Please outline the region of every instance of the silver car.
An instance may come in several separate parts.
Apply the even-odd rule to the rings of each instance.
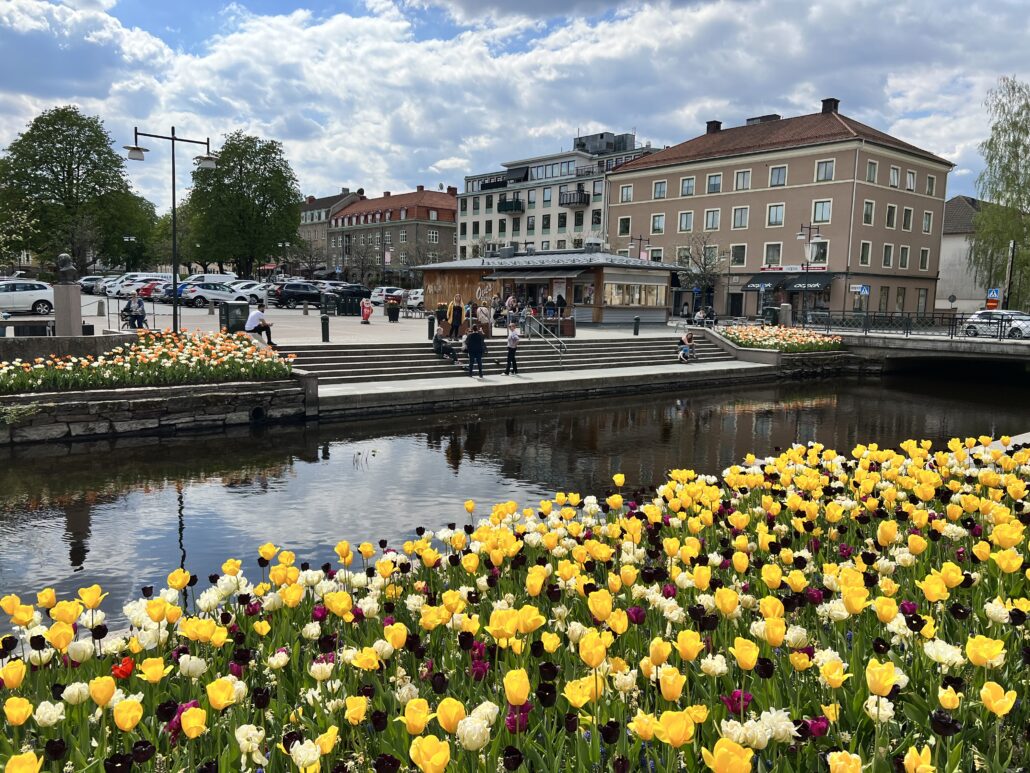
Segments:
[[[963,331],[966,336],[975,337],[980,336],[997,338],[1004,337],[1015,339],[1030,338],[1030,315],[1024,312],[1004,310],[983,310],[974,313],[963,323]]]

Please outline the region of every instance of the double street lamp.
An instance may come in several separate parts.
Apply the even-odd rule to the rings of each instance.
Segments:
[[[821,234],[818,225],[806,224],[802,224],[796,236],[797,240],[806,242],[804,259],[802,266],[805,282],[801,292],[801,309],[802,327],[804,328],[806,324],[805,314],[806,312],[807,274],[811,263],[811,251],[812,239],[821,239]]]
[[[178,274],[179,267],[177,245],[176,180],[175,152],[177,143],[186,143],[204,146],[206,152],[194,158],[197,166],[203,169],[214,169],[217,164],[217,155],[211,152],[209,138],[202,141],[177,136],[173,125],[170,135],[163,135],[141,132],[134,127],[134,144],[123,146],[127,153],[128,159],[142,161],[149,149],[139,145],[139,138],[144,137],[169,141],[172,145],[171,168],[172,198],[172,289],[172,333],[179,332],[179,307]]]

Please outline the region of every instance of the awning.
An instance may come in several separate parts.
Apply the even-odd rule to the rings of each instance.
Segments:
[[[779,288],[788,277],[782,274],[769,272],[763,272],[752,276],[742,288],[743,292],[768,292]]]
[[[833,273],[825,272],[808,272],[808,273],[789,275],[783,289],[788,292],[822,292],[830,285],[834,277]]]
[[[506,180],[510,182],[525,182],[528,178],[529,169],[527,165],[522,167],[517,167],[507,170],[506,175]]]
[[[484,280],[512,280],[527,281],[546,280],[558,278],[573,278],[578,276],[584,271],[581,269],[563,269],[559,270],[533,270],[506,272],[499,272],[483,277]]]
[[[278,268],[278,264],[268,263],[267,264],[263,264],[259,266],[259,270],[273,270]]]

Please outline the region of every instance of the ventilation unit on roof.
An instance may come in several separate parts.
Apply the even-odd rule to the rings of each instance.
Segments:
[[[515,257],[515,248],[512,246],[506,246],[501,248],[498,252],[498,257],[504,259],[509,259]]]
[[[781,120],[781,116],[778,114],[769,114],[765,115],[746,119],[746,125],[752,125]]]

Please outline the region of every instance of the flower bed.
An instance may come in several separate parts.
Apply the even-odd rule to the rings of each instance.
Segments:
[[[466,502],[469,524],[419,532],[401,546],[339,543],[331,562],[311,566],[277,545],[263,544],[251,558],[226,560],[220,574],[201,580],[178,568],[123,608],[133,627],[120,637],[105,630],[101,587],[82,587],[76,599],[59,599],[47,588],[31,603],[8,594],[0,602],[16,633],[2,639],[0,760],[9,771],[61,770],[342,771],[450,770],[808,772],[1003,770],[1028,758],[1026,535],[1030,451],[1003,440],[1003,450],[974,450],[978,440],[952,441],[944,451],[910,440],[897,451],[862,445],[842,454],[815,444],[731,466],[718,478],[675,469],[657,492],[628,491],[622,474],[603,500],[564,492],[522,510],[514,501],[496,505],[475,522],[476,503]]]
[[[138,340],[130,345],[117,347],[98,356],[54,356],[27,361],[0,362],[0,394],[47,391],[61,391],[211,383],[234,381],[263,381],[290,377],[291,365],[273,350],[258,347],[253,338],[245,333],[204,333],[140,331]]]
[[[747,348],[767,349],[790,353],[833,351],[842,349],[842,339],[837,336],[829,336],[799,328],[776,326],[733,326],[718,330],[721,334],[736,345]]]

